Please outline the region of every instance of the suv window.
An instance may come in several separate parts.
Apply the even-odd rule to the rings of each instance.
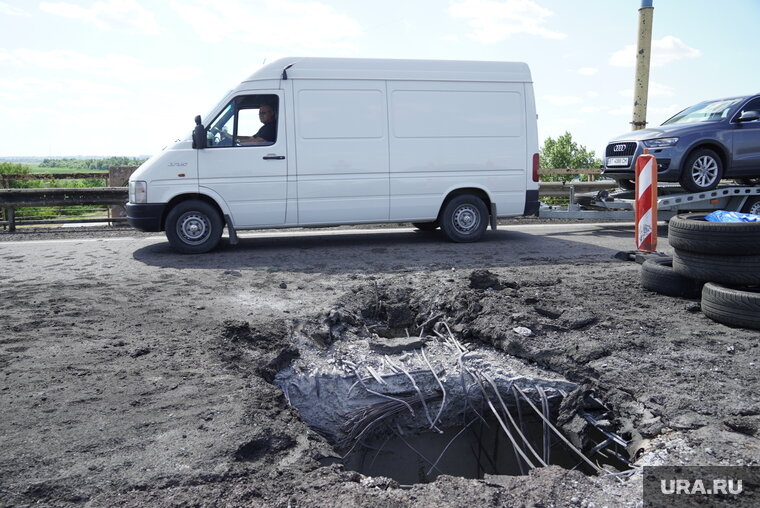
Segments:
[[[704,122],[713,122],[722,120],[726,118],[733,107],[740,103],[745,98],[730,99],[714,101],[701,103],[686,109],[665,121],[662,125],[686,124]]]
[[[748,111],[756,111],[760,112],[760,97],[756,97],[751,100],[746,104],[739,110],[734,118],[735,121],[738,117],[742,114]],[[758,121],[757,119],[753,121]]]

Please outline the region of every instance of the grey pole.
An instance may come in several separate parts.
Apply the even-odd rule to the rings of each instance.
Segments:
[[[634,130],[644,129],[647,123],[646,118],[648,93],[651,47],[653,12],[653,0],[642,0],[639,12],[638,35],[638,44],[636,58],[636,67],[634,89],[633,119],[631,123]]]

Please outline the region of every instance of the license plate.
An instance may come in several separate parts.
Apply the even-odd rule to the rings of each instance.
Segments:
[[[628,166],[629,164],[629,158],[627,157],[616,157],[618,158],[612,157],[614,158],[608,158],[607,161],[607,165],[608,167],[615,166]]]

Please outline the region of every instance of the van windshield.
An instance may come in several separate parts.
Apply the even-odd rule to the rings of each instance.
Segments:
[[[684,110],[664,122],[662,125],[684,124],[721,121],[727,117],[732,109],[744,99],[742,98],[727,99],[700,103]]]

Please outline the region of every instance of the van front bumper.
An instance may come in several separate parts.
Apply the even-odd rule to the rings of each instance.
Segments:
[[[128,203],[126,205],[127,219],[128,223],[133,227],[139,230],[147,232],[155,232],[162,231],[162,219],[166,205],[162,203],[155,204],[151,203],[138,204]]]

